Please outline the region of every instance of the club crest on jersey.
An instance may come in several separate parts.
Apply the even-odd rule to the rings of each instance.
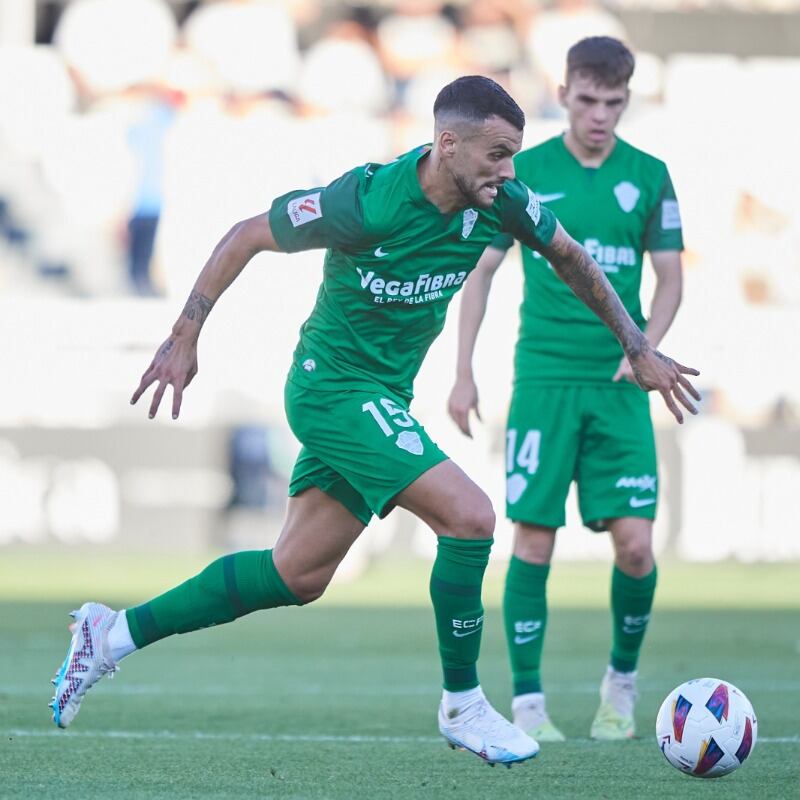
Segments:
[[[323,216],[320,201],[320,192],[317,192],[292,199],[288,202],[287,212],[294,228],[306,223],[322,217]]]
[[[478,217],[478,212],[471,208],[466,208],[463,213],[462,232],[462,238],[468,238],[474,227]]]
[[[641,193],[635,185],[628,181],[623,181],[616,185],[613,190],[620,207],[624,212],[629,213],[635,208]]]
[[[541,209],[540,202],[535,193],[528,188],[528,195],[529,201],[526,210],[527,213],[533,221],[534,225],[538,225],[541,217]]]

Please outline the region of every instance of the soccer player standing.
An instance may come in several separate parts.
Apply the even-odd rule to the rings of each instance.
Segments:
[[[514,546],[504,593],[504,617],[513,676],[513,721],[543,742],[564,740],[547,715],[539,668],[547,622],[546,587],[557,529],[565,523],[564,507],[570,483],[576,480],[582,521],[593,531],[610,531],[615,554],[611,583],[613,639],[609,666],[601,685],[601,703],[591,727],[592,738],[608,740],[633,736],[637,661],[651,612],[657,576],[651,541],[657,498],[656,452],[647,396],[636,386],[631,363],[609,331],[579,301],[544,254],[523,245],[524,293],[506,440],[507,517],[515,522]],[[568,113],[568,131],[520,153],[514,160],[519,179],[537,187],[539,201],[554,211],[569,234],[582,243],[608,277],[634,321],[643,328],[651,347],[656,347],[668,329],[680,304],[682,233],[678,205],[666,165],[615,136],[615,128],[627,104],[635,59],[626,46],[611,37],[590,37],[575,44],[568,52],[565,85],[560,88],[560,101]],[[457,377],[449,402],[449,411],[463,432],[469,434],[469,412],[477,407],[478,397],[471,366],[473,350],[493,276],[512,241],[504,235],[487,250],[466,285],[461,307]],[[657,279],[650,317],[645,322],[639,300],[643,255],[648,250]]]
[[[692,407],[683,390],[695,394],[685,374],[695,374],[652,349],[593,260],[558,224],[552,212],[541,208],[533,192],[514,178],[513,156],[521,147],[524,115],[512,98],[490,79],[470,76],[446,85],[434,103],[435,140],[385,165],[369,164],[353,169],[326,187],[293,191],[274,200],[269,212],[235,224],[217,245],[198,278],[180,317],[143,376],[131,402],[157,383],[148,416],[155,417],[167,386],[172,386],[172,417],[178,418],[184,390],[197,373],[198,335],[215,302],[257,252],[327,248],[316,306],[303,325],[284,391],[288,422],[303,446],[291,476],[287,517],[274,549],[233,553],[216,560],[193,578],[139,606],[116,612],[99,603],[86,603],[74,614],[73,636],[65,661],[55,677],[54,720],[61,728],[71,724],[88,689],[126,656],[165,637],[231,621],[256,610],[309,603],[321,596],[343,557],[374,514],[384,516],[399,504],[427,523],[440,538],[429,584],[444,678],[438,728],[450,744],[468,749],[491,763],[513,763],[534,757],[539,745],[495,711],[482,694],[476,668],[483,622],[481,585],[492,542],[494,514],[487,496],[441,451],[409,411],[413,381],[430,344],[442,329],[447,305],[494,236],[503,231],[541,251],[620,338],[643,387],[657,389]]]

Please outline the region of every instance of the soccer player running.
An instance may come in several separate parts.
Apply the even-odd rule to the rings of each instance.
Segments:
[[[180,585],[143,604],[117,612],[99,603],[86,603],[74,613],[73,636],[67,656],[55,678],[54,721],[62,728],[73,722],[86,691],[124,657],[167,636],[229,622],[254,610],[309,603],[321,596],[346,552],[375,513],[382,517],[399,505],[421,518],[440,538],[429,584],[444,678],[438,728],[450,744],[472,751],[490,763],[514,763],[535,756],[539,744],[491,708],[480,687],[476,668],[483,622],[481,587],[496,521],[489,499],[437,446],[409,410],[413,381],[427,350],[443,326],[447,305],[494,236],[504,231],[542,253],[619,337],[643,387],[657,389],[689,407],[693,390],[684,373],[695,374],[653,350],[595,263],[514,175],[513,155],[520,150],[525,116],[511,97],[491,80],[470,75],[443,88],[434,105],[434,141],[384,165],[370,163],[351,170],[326,187],[293,191],[276,199],[267,213],[236,223],[221,240],[200,273],[181,315],[145,372],[131,402],[156,384],[148,415],[155,417],[167,387],[172,386],[172,417],[178,418],[185,389],[197,373],[198,335],[215,302],[257,252],[327,248],[317,303],[303,326],[285,387],[285,406],[289,424],[303,446],[291,476],[287,516],[274,550],[229,553]]]
[[[611,334],[574,294],[546,253],[523,245],[524,293],[506,440],[507,517],[515,523],[513,553],[507,574],[503,608],[513,679],[513,716],[515,724],[543,742],[565,739],[547,714],[539,669],[547,621],[546,587],[557,529],[565,523],[564,505],[571,482],[576,480],[582,520],[593,531],[609,530],[616,556],[610,585],[613,634],[610,662],[600,688],[601,703],[591,726],[591,738],[613,740],[633,736],[637,662],[650,615],[656,584],[656,570],[652,548],[652,527],[657,499],[656,452],[647,396],[636,386],[636,365]],[[678,206],[666,165],[615,136],[615,128],[627,104],[635,57],[620,41],[606,36],[581,39],[567,53],[566,82],[558,92],[570,122],[566,132],[518,154],[514,163],[519,180],[536,186],[539,198],[595,259],[654,349],[668,330],[680,303],[682,234]],[[512,241],[503,235],[488,248],[465,287],[460,316],[457,378],[449,400],[449,412],[464,433],[470,434],[470,410],[478,411],[478,395],[470,362],[494,274]],[[649,319],[645,321],[639,299],[643,252],[649,251],[657,280]],[[665,396],[679,423],[683,419]]]

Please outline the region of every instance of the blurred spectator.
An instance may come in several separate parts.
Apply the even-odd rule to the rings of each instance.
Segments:
[[[461,57],[469,71],[490,76],[508,88],[508,75],[522,58],[522,44],[517,34],[517,23],[519,19],[519,4],[506,2],[502,0],[477,0],[464,6],[461,17],[462,27],[460,37]]]
[[[731,250],[737,264],[744,294],[747,301],[755,305],[771,304],[775,305],[800,306],[800,259],[797,255],[800,237],[792,225],[789,216],[748,191],[744,191],[739,194],[735,212]]]
[[[239,507],[264,509],[269,501],[268,490],[268,479],[272,471],[269,447],[269,436],[267,428],[261,425],[239,425],[231,431],[229,443],[229,469],[233,484],[233,488],[228,508]]]
[[[343,21],[333,24],[325,35],[309,48],[304,58],[299,84],[299,98],[308,113],[353,112],[371,114],[381,114],[387,110],[388,84],[379,58],[369,42],[369,32],[355,21]]]
[[[395,102],[402,103],[407,84],[415,76],[428,71],[450,67],[458,63],[457,39],[455,26],[443,13],[443,4],[437,0],[399,0],[394,10],[380,22],[377,28],[378,46],[386,68],[394,82]]]
[[[67,5],[55,31],[54,40],[82,90],[90,97],[119,90],[148,81],[161,71],[175,41],[176,24],[168,5],[162,0],[76,0]]]
[[[190,15],[185,24],[185,38],[188,46],[209,60],[227,87],[234,93],[245,94],[273,91],[293,93],[300,61],[295,24],[284,3],[277,0],[220,0],[200,7]]]
[[[557,100],[557,88],[564,80],[564,55],[575,42],[589,36],[610,36],[624,41],[628,39],[625,29],[617,17],[593,0],[557,0],[554,6],[533,18],[526,42],[529,56],[534,67],[541,73],[545,83],[545,93],[540,106],[540,113],[546,116],[562,116],[562,111]]]
[[[33,278],[36,268],[41,273],[63,269],[62,254],[56,253],[51,256],[43,252],[41,237],[36,234],[54,214],[54,197],[41,173],[41,157],[49,142],[55,139],[76,104],[76,92],[67,72],[57,53],[45,46],[4,45],[0,47],[0,189],[0,236],[10,245],[5,264],[13,260],[29,271],[29,275],[16,275],[15,285]]]
[[[135,96],[136,111],[127,131],[127,140],[132,153],[135,173],[134,199],[127,227],[128,238],[127,243],[128,274],[133,290],[141,296],[151,296],[157,293],[151,278],[151,265],[155,239],[163,202],[164,141],[168,130],[174,120],[180,95],[155,86],[138,89]]]

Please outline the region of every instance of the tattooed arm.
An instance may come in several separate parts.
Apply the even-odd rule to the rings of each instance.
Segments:
[[[155,416],[167,385],[173,386],[172,418],[178,417],[182,400],[182,393],[197,373],[197,343],[201,329],[215,302],[241,272],[254,255],[262,251],[279,249],[272,234],[267,215],[265,214],[236,223],[217,245],[200,273],[180,316],[173,326],[171,334],[158,350],[131,399],[134,405],[148,387],[158,382],[149,411],[150,419]]]
[[[636,358],[648,345],[647,339],[627,312],[615,291],[603,272],[585,249],[569,236],[559,224],[551,243],[541,251],[561,279],[568,284],[577,297],[593,311],[615,335],[629,358]]]
[[[684,375],[699,375],[697,370],[680,365],[651,347],[646,337],[631,318],[606,276],[589,254],[558,225],[555,235],[549,245],[541,248],[541,252],[562,280],[567,283],[578,298],[594,311],[618,339],[630,363],[636,382],[645,391],[657,390],[661,393],[667,406],[680,423],[684,420],[676,399],[693,414],[697,411],[684,392],[684,388],[695,399],[700,400],[699,394]]]

